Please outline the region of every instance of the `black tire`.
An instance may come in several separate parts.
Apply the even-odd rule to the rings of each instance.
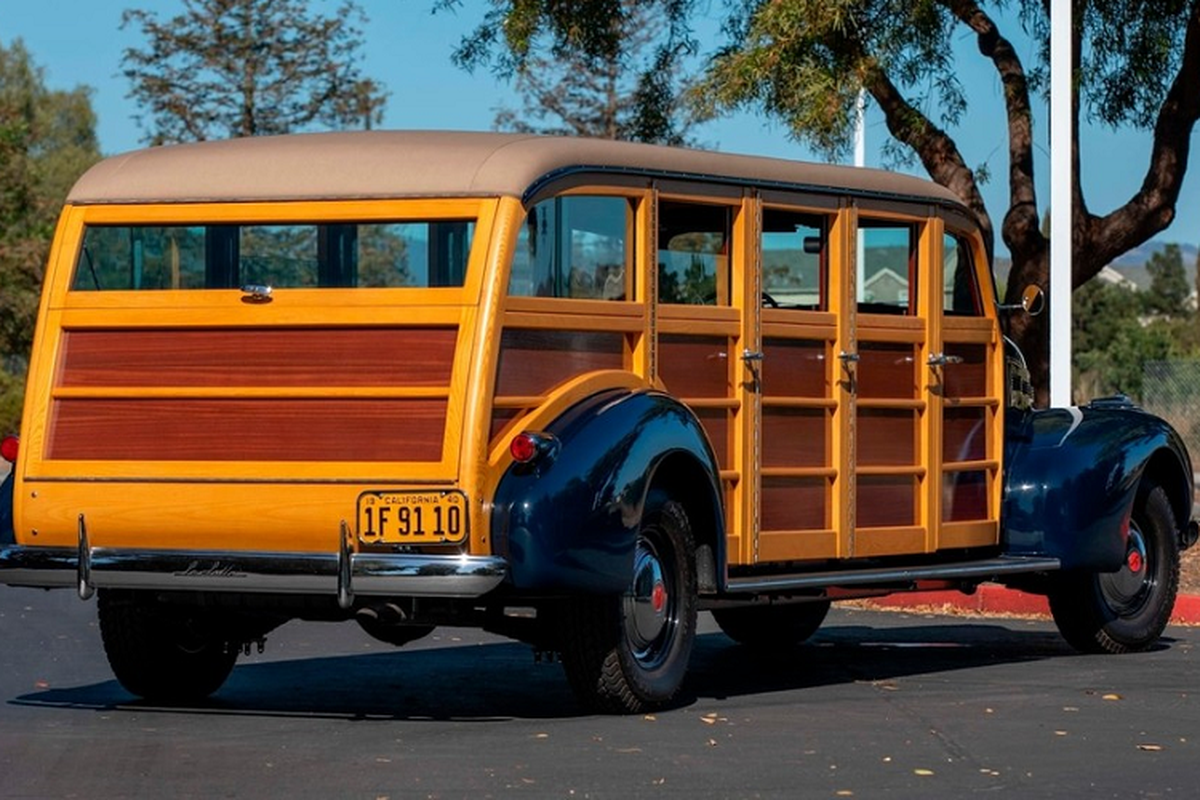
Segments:
[[[1135,503],[1130,524],[1130,555],[1120,571],[1112,573],[1074,573],[1057,576],[1048,594],[1051,613],[1063,637],[1076,649],[1088,653],[1122,653],[1146,650],[1159,639],[1172,613],[1178,589],[1180,558],[1175,518],[1164,489],[1151,481],[1143,486]]]
[[[684,506],[657,495],[648,500],[638,534],[630,588],[623,595],[579,598],[566,601],[560,615],[559,642],[567,678],[579,701],[590,710],[607,713],[642,713],[672,700],[683,682],[695,637],[697,607],[693,538]]]
[[[723,632],[736,642],[754,648],[789,648],[805,642],[819,629],[830,609],[830,601],[816,601],[804,603],[750,607],[713,609],[713,617]]]
[[[117,680],[130,693],[154,702],[171,703],[192,703],[203,700],[220,688],[230,674],[237,659],[237,649],[224,639],[217,616],[202,609],[159,604],[144,593],[131,591],[101,590],[98,599],[100,631],[106,655]]]
[[[434,625],[411,625],[391,624],[367,617],[357,616],[356,620],[362,629],[373,638],[379,641],[399,647],[428,636],[436,629]]]

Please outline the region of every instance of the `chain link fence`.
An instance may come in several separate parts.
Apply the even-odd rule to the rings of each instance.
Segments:
[[[1180,434],[1192,455],[1194,466],[1200,469],[1200,360],[1170,360],[1166,361],[1147,361],[1144,366],[1142,407],[1170,422]]]

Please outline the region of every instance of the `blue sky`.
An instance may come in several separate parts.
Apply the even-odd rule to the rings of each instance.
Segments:
[[[461,36],[476,25],[486,4],[481,0],[466,0],[457,12],[432,14],[433,0],[358,0],[370,19],[365,28],[365,74],[385,84],[391,94],[383,126],[393,128],[484,130],[490,128],[497,107],[520,105],[509,88],[486,72],[466,74],[449,63],[450,52]],[[101,147],[106,155],[140,147],[142,134],[133,118],[138,109],[126,96],[129,84],[119,74],[122,49],[142,43],[136,31],[118,29],[122,9],[136,5],[168,17],[182,8],[177,0],[0,0],[0,40],[6,45],[20,37],[44,71],[47,83],[54,88],[92,87]],[[988,163],[993,179],[984,189],[987,205],[998,226],[1006,204],[1007,143],[999,83],[992,68],[977,52],[972,36],[958,37],[960,80],[970,89],[970,110],[954,135],[969,164]],[[1106,213],[1124,202],[1140,186],[1150,148],[1150,136],[1133,130],[1113,131],[1087,128],[1082,142],[1085,197],[1093,213]],[[706,125],[694,134],[702,143],[720,150],[801,159],[815,159],[816,155],[788,138],[782,126],[751,114],[742,114]],[[1192,133],[1193,155],[1175,223],[1157,239],[1193,244],[1200,241],[1200,129]],[[1035,134],[1040,142],[1036,162],[1042,212],[1049,200],[1046,110],[1039,106]],[[868,110],[867,165],[878,166],[886,130],[879,115]],[[724,3],[711,2],[713,19],[700,27],[702,50],[718,47],[716,17]],[[1034,46],[1021,38],[1016,24],[1008,21],[1005,30],[1014,39],[1027,65],[1033,63]],[[314,0],[315,7],[336,8],[336,0]]]

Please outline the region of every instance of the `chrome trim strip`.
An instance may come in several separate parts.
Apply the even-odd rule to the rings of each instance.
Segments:
[[[339,595],[342,553],[297,553],[206,551],[163,551],[87,548],[91,587],[163,590]],[[353,594],[383,596],[476,597],[495,589],[507,575],[507,564],[502,558],[488,556],[354,553],[347,559]],[[0,548],[0,584],[49,588],[79,586],[80,557],[76,548],[48,548],[13,545]]]
[[[731,577],[725,582],[729,593],[750,593],[782,591],[791,589],[907,583],[922,580],[986,579],[1006,575],[1059,570],[1061,565],[1057,558],[1028,557],[1001,557],[985,560],[915,566],[776,575]]]

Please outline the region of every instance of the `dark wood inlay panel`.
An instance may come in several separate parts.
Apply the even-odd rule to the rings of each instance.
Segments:
[[[493,409],[489,437],[489,441],[493,441],[508,424],[519,415],[526,412],[522,409]]]
[[[624,368],[625,337],[622,333],[556,330],[510,329],[503,332],[499,359],[496,392],[497,396],[526,396],[543,394],[563,382],[578,375],[592,371]]]
[[[948,462],[975,461],[988,459],[986,422],[987,410],[983,408],[945,408],[943,415],[943,461]]]
[[[956,356],[963,359],[962,363],[948,364],[943,368],[944,394],[947,398],[979,397],[987,397],[987,344],[946,343],[944,350],[947,355]]]
[[[906,344],[860,343],[859,348],[860,359],[857,370],[858,382],[858,394],[860,398],[906,399],[916,397],[917,393],[914,346]]]
[[[827,467],[827,447],[828,413],[823,409],[804,409],[764,407],[762,421],[762,449],[763,467]]]
[[[62,399],[55,402],[48,445],[49,459],[283,461],[409,461],[436,462],[441,460],[447,401],[443,400],[415,400],[145,399]]]
[[[793,397],[816,398],[829,396],[825,343],[817,341],[774,339],[764,340],[764,358],[762,370],[762,390],[764,395],[774,397]]]
[[[724,337],[715,337],[672,335],[662,335],[659,340],[658,372],[667,390],[673,395],[680,398],[724,398],[732,394],[729,373],[729,340]]]
[[[858,464],[874,466],[904,466],[917,464],[917,414],[911,410],[865,409],[858,410],[856,443]]]
[[[859,475],[856,484],[856,527],[889,527],[914,525],[916,514],[916,479],[909,476],[865,476]]]
[[[693,409],[708,436],[718,461],[719,468],[727,470],[732,462],[730,450],[729,431],[729,415],[727,409]]]
[[[988,519],[988,498],[986,474],[984,471],[946,473],[943,477],[943,520],[947,522],[984,520]]]
[[[830,527],[826,505],[827,499],[827,481],[822,478],[799,478],[763,477],[761,489],[761,528],[765,531],[810,530],[824,530]]]
[[[65,332],[60,385],[66,387],[174,387],[445,386],[449,385],[458,330],[451,327],[355,329],[79,330]]]

